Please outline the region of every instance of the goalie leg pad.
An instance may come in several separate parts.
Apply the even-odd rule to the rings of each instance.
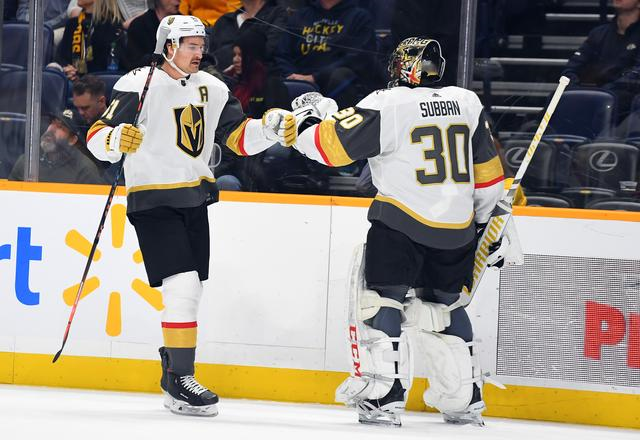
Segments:
[[[473,393],[473,383],[481,380],[473,376],[474,371],[472,359],[468,343],[456,336],[430,332],[421,333],[418,336],[423,344],[426,352],[426,361],[427,378],[429,382],[429,388],[425,391],[423,398],[426,404],[437,409],[442,413],[457,412],[465,410],[471,402]]]
[[[404,312],[406,317],[406,321],[402,327],[415,327],[417,331],[428,332],[439,332],[450,326],[451,322],[451,314],[446,305],[437,303],[423,301],[417,298],[413,298],[405,304],[405,308]]]
[[[381,310],[388,308],[403,312],[403,305],[394,299],[381,297],[377,292],[365,288],[364,273],[364,244],[355,250],[350,273],[349,304],[349,334],[352,362],[352,374],[336,390],[336,400],[351,406],[357,406],[359,402],[371,399],[381,399],[389,393],[396,379],[400,380],[402,387],[406,390],[410,388],[412,375],[411,350],[407,335],[391,336],[381,328],[387,330],[384,325],[368,325],[365,321],[373,323]],[[398,334],[400,331],[400,322],[398,322]]]

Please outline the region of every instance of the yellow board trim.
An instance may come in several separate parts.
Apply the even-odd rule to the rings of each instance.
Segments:
[[[481,184],[489,182],[494,180],[499,177],[505,175],[498,155],[492,159],[486,162],[473,165],[474,171],[474,184]]]
[[[162,328],[164,344],[166,347],[177,348],[192,348],[196,347],[197,337],[197,327],[193,327],[191,328]]]
[[[417,221],[430,227],[448,229],[466,229],[472,222],[475,214],[472,211],[470,218],[463,223],[448,223],[431,221],[421,216],[400,202],[391,198],[385,196],[377,195],[374,200],[391,204],[395,206]]]
[[[488,407],[486,416],[632,428],[640,429],[640,400],[638,395],[510,385],[505,391],[491,386],[485,386],[484,397]],[[52,355],[0,352],[0,382],[19,385],[42,386],[159,393],[160,366],[158,361],[74,356],[63,355],[56,364],[51,364]],[[238,398],[308,403],[335,404],[334,395],[336,387],[347,377],[346,373],[338,372],[210,364],[196,364],[196,373],[200,382],[212,388],[223,398]],[[422,394],[428,385],[426,379],[416,378],[413,383],[406,408],[415,411],[430,411],[422,401]]]
[[[337,134],[335,127],[336,121],[331,119],[320,122],[319,129],[319,146],[325,154],[329,161],[329,165],[336,167],[350,164],[354,162],[348,155]]]
[[[162,190],[195,187],[199,186],[203,181],[214,183],[216,179],[204,176],[203,176],[198,179],[199,180],[187,182],[180,182],[168,184],[157,184],[143,185],[132,187],[127,191],[127,195],[134,192],[149,190]]]
[[[360,207],[367,207],[372,203],[372,198],[363,198],[332,196],[323,196],[290,194],[233,192],[221,191],[220,196],[221,201],[253,203],[266,203],[329,206]],[[640,212],[611,211],[581,209],[514,206],[514,215],[521,216],[601,220],[640,222]],[[109,195],[110,186],[104,185],[72,184],[58,183],[10,181],[0,178],[0,191],[16,191],[63,194],[100,195]],[[116,191],[116,195],[121,196],[126,195],[124,186],[119,186]]]

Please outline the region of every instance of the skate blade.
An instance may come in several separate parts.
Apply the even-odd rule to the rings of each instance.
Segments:
[[[165,393],[164,406],[173,413],[179,415],[206,417],[213,417],[218,415],[218,409],[216,404],[201,406],[192,406],[183,401],[178,400]]]
[[[402,425],[399,417],[367,417],[359,413],[359,423],[367,425],[383,426],[390,427],[400,428]]]
[[[363,418],[359,418],[359,423],[366,425],[379,426],[398,428],[402,426],[401,422],[398,420],[372,419]]]
[[[444,421],[449,424],[456,425],[471,425],[479,427],[485,427],[484,420],[480,417],[458,416],[454,416],[445,414],[443,414]]]

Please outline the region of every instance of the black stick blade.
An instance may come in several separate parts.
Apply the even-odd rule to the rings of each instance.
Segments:
[[[55,363],[60,357],[62,353],[64,346],[64,342],[62,346],[60,349],[55,355],[52,361],[52,363]]]

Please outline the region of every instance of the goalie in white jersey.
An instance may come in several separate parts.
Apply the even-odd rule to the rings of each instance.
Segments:
[[[277,142],[289,145],[296,139],[295,120],[290,113],[279,109],[269,111],[261,121],[248,119],[242,111],[240,103],[231,94],[225,84],[206,72],[199,71],[199,64],[206,47],[205,28],[198,18],[190,16],[168,16],[163,19],[157,31],[158,54],[163,46],[163,65],[154,71],[140,114],[138,127],[132,125],[150,67],[137,69],[125,75],[115,84],[110,105],[104,114],[90,129],[87,137],[89,148],[98,159],[116,162],[127,152],[124,168],[127,191],[127,214],[136,231],[151,287],[162,287],[164,308],[162,319],[164,346],[160,350],[162,365],[161,387],[165,393],[165,404],[171,411],[182,414],[217,415],[217,395],[199,384],[193,376],[197,330],[197,315],[202,289],[202,281],[208,278],[210,246],[207,205],[217,201],[218,193],[209,163],[215,141],[242,156],[257,154]]]
[[[357,408],[360,422],[400,425],[399,413],[403,411],[412,376],[412,362],[406,329],[413,328],[427,357],[415,360],[426,366],[430,387],[424,394],[425,403],[440,410],[448,422],[482,424],[481,413],[485,406],[481,394],[483,378],[472,354],[473,333],[471,323],[464,308],[448,309],[465,289],[470,289],[478,232],[488,220],[504,189],[503,172],[482,106],[476,94],[458,87],[430,88],[443,75],[445,64],[438,41],[419,38],[410,38],[403,41],[392,54],[389,64],[390,88],[373,92],[353,107],[342,110],[321,121],[335,104],[325,97],[314,105],[304,106],[304,98],[294,103],[294,111],[301,130],[295,147],[304,155],[328,166],[342,166],[357,160],[368,159],[374,184],[378,191],[367,215],[371,223],[365,249],[358,249],[352,264],[349,331],[353,364],[353,373],[337,390],[336,399]]]

